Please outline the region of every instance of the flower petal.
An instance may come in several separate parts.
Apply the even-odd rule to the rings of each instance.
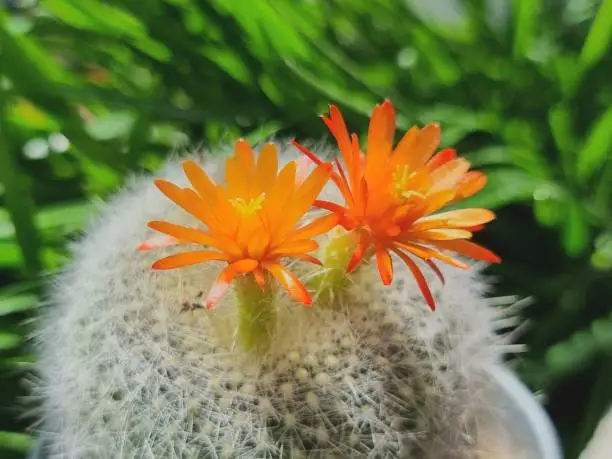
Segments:
[[[380,175],[380,173],[386,169],[392,150],[392,146],[395,129],[395,111],[392,104],[388,99],[381,104],[376,105],[373,110],[370,121],[367,139],[366,156],[366,167],[365,176],[370,183],[374,185]]]
[[[156,220],[148,222],[148,227],[152,229],[173,237],[177,239],[189,242],[211,246],[225,251],[224,247],[208,232],[201,229],[191,228],[175,224],[165,221],[159,221]],[[240,248],[234,247],[232,247],[238,249]]]
[[[347,267],[347,272],[352,273],[359,265],[363,259],[370,245],[371,240],[369,234],[365,231],[359,231],[359,239],[356,245],[353,253]]]
[[[290,256],[293,258],[297,258],[315,265],[322,266],[323,264],[320,260],[310,255],[301,253],[302,254],[294,254]]]
[[[456,158],[456,150],[451,148],[447,148],[437,153],[428,161],[426,165],[427,169],[431,172],[443,165]]]
[[[443,274],[437,265],[431,260],[426,260],[425,262],[434,272],[438,277],[442,283],[443,284],[445,284],[445,279]]]
[[[469,170],[470,164],[465,158],[456,158],[433,171],[429,176],[432,183],[432,185],[429,191],[431,193],[456,187],[459,182],[467,172]]]
[[[263,265],[264,269],[268,270],[281,284],[289,293],[294,299],[306,305],[310,305],[312,302],[311,296],[295,274],[294,274],[282,265],[278,263],[264,263]]]
[[[495,219],[495,213],[487,209],[479,208],[469,208],[465,209],[453,210],[428,216],[420,219],[415,222],[413,229],[417,231],[435,228],[463,228],[475,226],[487,223]]]
[[[397,166],[407,164],[422,130],[417,127],[413,126],[406,132],[396,147],[393,154],[390,166],[391,171],[394,171]]]
[[[400,250],[394,249],[394,252],[401,258],[411,271],[414,277],[421,292],[432,311],[435,311],[436,308],[435,301],[427,283],[427,281],[422,272],[415,262],[406,254]]]
[[[153,263],[152,268],[158,270],[165,270],[179,268],[196,264],[207,261],[227,261],[228,259],[227,255],[218,252],[206,251],[193,251],[191,252],[183,252],[160,259]]]
[[[393,279],[393,270],[392,259],[388,250],[382,247],[378,246],[376,249],[376,257],[377,265],[381,279],[384,285],[390,285]]]
[[[339,215],[332,213],[314,219],[309,223],[295,230],[288,239],[292,240],[305,239],[309,239],[311,238],[327,232],[337,225],[340,219]]]
[[[290,207],[285,212],[282,218],[282,222],[277,228],[278,232],[272,231],[276,235],[283,235],[290,231],[309,208],[310,208],[325,184],[329,179],[331,172],[331,164],[325,163],[317,167],[297,190],[291,198]]]
[[[435,242],[435,245],[443,249],[450,250],[462,255],[478,260],[485,261],[491,263],[498,263],[501,261],[500,257],[491,251],[473,242],[465,240],[446,240],[444,241],[440,240]]]
[[[407,251],[426,261],[430,260],[434,258],[461,269],[468,269],[470,266],[449,256],[431,248],[416,244],[413,244],[404,242],[394,241],[394,245],[402,250]]]
[[[472,237],[472,233],[466,230],[460,229],[434,229],[422,231],[414,231],[415,238],[433,241],[447,240],[464,239],[468,239]]]
[[[485,186],[487,182],[487,178],[485,174],[479,171],[468,171],[464,176],[457,185],[457,200],[466,198],[471,196],[475,194],[481,190]]]
[[[260,152],[257,164],[256,181],[256,185],[253,194],[258,195],[263,192],[268,192],[275,182],[278,170],[278,151],[276,145],[272,143],[266,143]]]
[[[277,247],[273,249],[272,254],[274,256],[278,256],[278,257],[310,252],[317,249],[319,245],[316,241],[308,239],[309,240],[296,240],[282,243]]]
[[[182,242],[178,239],[174,237],[165,235],[157,235],[141,243],[138,247],[138,251],[144,252],[156,249],[181,244]]]
[[[216,198],[216,185],[202,167],[192,160],[186,160],[182,163],[185,174],[194,188],[201,198],[205,199],[209,202],[214,202]]]
[[[198,203],[187,196],[186,189],[181,188],[174,183],[161,179],[154,180],[154,182],[158,189],[171,200],[192,215],[204,223],[208,226],[211,220],[210,214],[204,206],[198,205]]]
[[[206,307],[211,310],[219,301],[225,294],[228,290],[232,281],[239,274],[231,265],[224,268],[211,287],[206,299]]]
[[[263,204],[263,212],[267,221],[269,231],[273,233],[282,222],[286,210],[285,208],[289,200],[293,195],[295,189],[296,161],[290,161],[283,167]]]

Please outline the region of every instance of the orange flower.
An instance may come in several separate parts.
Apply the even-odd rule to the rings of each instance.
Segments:
[[[191,228],[164,221],[150,221],[149,227],[175,239],[180,244],[203,244],[211,249],[177,253],[154,262],[153,268],[160,270],[177,268],[213,260],[226,262],[228,266],[224,268],[211,288],[206,302],[209,309],[224,295],[235,276],[251,274],[263,290],[267,288],[268,273],[279,281],[292,297],[305,304],[311,304],[311,296],[297,277],[279,262],[284,257],[301,259],[312,263],[321,264],[318,260],[307,254],[319,246],[312,238],[327,231],[337,224],[338,218],[333,214],[322,216],[303,226],[295,226],[310,208],[331,174],[331,164],[321,164],[299,184],[296,180],[296,162],[290,162],[278,173],[278,152],[274,144],[265,144],[256,163],[253,151],[246,141],[240,139],[235,145],[235,155],[226,160],[226,186],[215,184],[202,168],[192,161],[184,161],[183,168],[193,188],[182,188],[168,181],[156,179],[155,184],[165,195],[204,224],[207,229]],[[140,248],[146,250],[153,246],[145,242]]]
[[[443,281],[443,276],[434,260],[438,260],[460,268],[468,268],[466,264],[445,254],[446,249],[478,260],[497,263],[501,260],[494,253],[470,241],[473,232],[496,217],[490,210],[476,208],[434,213],[447,205],[461,200],[481,190],[486,182],[486,175],[477,171],[469,171],[470,163],[465,159],[457,156],[454,149],[446,149],[434,154],[440,139],[440,127],[436,124],[430,124],[421,129],[413,126],[393,149],[393,139],[395,131],[395,112],[390,100],[374,107],[369,127],[366,154],[361,152],[356,134],[349,135],[341,113],[337,107],[330,106],[330,117],[321,117],[336,139],[345,167],[336,158],[334,171],[331,177],[339,189],[345,201],[345,206],[326,201],[315,201],[316,206],[330,210],[339,216],[341,225],[346,229],[356,231],[360,237],[348,265],[348,271],[352,272],[366,256],[375,255],[380,276],[385,285],[391,284],[393,277],[392,252],[399,256],[412,272],[429,306],[435,310],[434,300],[421,270],[411,257],[415,256],[425,261]],[[294,141],[295,146],[319,166],[323,163],[313,153]]]

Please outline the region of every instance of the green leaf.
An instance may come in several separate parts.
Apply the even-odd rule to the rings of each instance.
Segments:
[[[603,233],[596,238],[595,243],[595,250],[591,258],[591,263],[597,270],[607,270],[612,269],[612,231]]]
[[[33,440],[31,436],[23,433],[0,431],[0,449],[5,450],[9,450],[25,454],[30,450]]]
[[[94,31],[106,35],[112,34],[119,36],[125,36],[132,37],[146,35],[146,28],[140,20],[126,11],[106,3],[95,0],[45,0],[44,7],[58,18],[67,24],[77,28]]]
[[[16,231],[16,238],[24,258],[26,270],[30,276],[35,276],[41,266],[39,248],[39,239],[38,232],[34,224],[34,206],[27,183],[18,167],[13,148],[8,142],[8,134],[4,117],[4,94],[0,93],[0,182],[5,186],[5,204],[9,212]]]
[[[16,269],[20,268],[23,264],[23,257],[21,251],[19,247],[16,243],[10,241],[8,242],[0,241],[0,268],[7,268]]]
[[[517,169],[506,168],[508,169],[497,169],[487,173],[487,183],[484,189],[476,195],[465,200],[459,203],[457,207],[472,207],[499,208],[511,204],[519,202],[527,202],[531,201],[535,189],[544,181]]]
[[[612,0],[603,0],[583,46],[580,55],[580,60],[584,68],[590,67],[596,63],[604,56],[610,45],[612,38]]]
[[[566,210],[567,214],[566,219],[563,225],[562,234],[562,244],[569,256],[578,256],[584,253],[588,246],[590,236],[588,223],[584,211],[579,202],[575,199],[569,199],[566,203],[567,208]]]
[[[533,194],[534,202],[534,213],[539,223],[548,227],[553,227],[559,225],[565,220],[567,212],[566,211],[567,208],[566,203],[568,195],[566,191],[562,187],[557,184],[552,182],[547,182],[537,187]]]
[[[18,346],[22,343],[22,338],[20,335],[11,333],[3,332],[0,331],[0,351],[8,350],[14,348]]]
[[[115,112],[93,118],[85,125],[85,131],[93,138],[97,140],[109,140],[124,137],[129,134],[136,119],[136,115],[131,112]]]
[[[603,165],[606,161],[610,159],[610,154],[612,150],[612,106],[604,112],[594,124],[584,145],[578,154],[577,163],[577,170],[578,176],[582,183],[586,183],[591,177],[593,173]]]
[[[263,124],[258,128],[250,133],[246,136],[246,140],[251,144],[255,144],[261,142],[269,140],[273,135],[281,129],[281,124],[274,122],[268,122],[270,123]]]
[[[0,316],[2,316],[35,308],[38,304],[38,297],[33,294],[23,294],[10,297],[0,297]]]
[[[486,147],[476,151],[465,154],[465,157],[473,167],[478,167],[496,165],[511,165],[510,153],[507,147],[501,146],[493,146],[489,147]]]
[[[573,165],[575,160],[575,155],[576,141],[573,135],[573,129],[571,115],[571,109],[568,105],[560,104],[553,107],[549,110],[548,117],[549,124],[553,138],[560,154],[564,171],[566,175],[574,175]]]
[[[514,32],[514,46],[513,50],[516,57],[523,57],[528,55],[535,40],[538,30],[542,5],[542,0],[514,0],[513,3],[515,29]]]

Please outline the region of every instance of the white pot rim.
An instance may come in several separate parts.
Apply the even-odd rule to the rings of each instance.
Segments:
[[[508,396],[516,410],[529,430],[533,435],[534,439],[537,443],[539,459],[562,459],[563,455],[559,439],[555,429],[549,417],[543,408],[537,401],[531,392],[518,378],[512,371],[500,365],[491,367],[487,370],[491,377],[493,382]]]

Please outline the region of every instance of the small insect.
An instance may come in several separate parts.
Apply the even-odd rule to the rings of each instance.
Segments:
[[[195,302],[185,301],[181,303],[181,307],[180,311],[181,313],[198,309],[205,309],[205,305],[203,303],[197,302]],[[196,296],[195,298],[198,299],[202,298],[204,292],[200,291]]]

